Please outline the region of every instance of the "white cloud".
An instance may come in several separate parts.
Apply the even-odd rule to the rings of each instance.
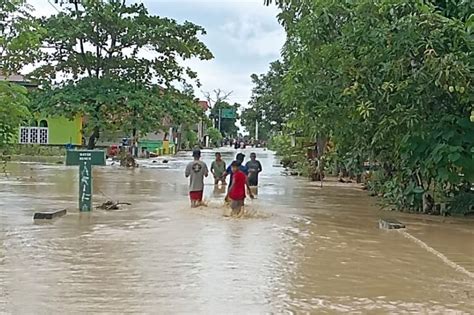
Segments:
[[[262,0],[133,0],[133,2],[143,2],[149,9],[150,13],[177,19],[178,21],[189,20],[205,27],[207,34],[201,38],[214,54],[215,58],[210,61],[189,60],[184,63],[197,72],[202,85],[201,89],[196,89],[196,96],[201,97],[203,93],[199,90],[210,91],[221,88],[226,91],[234,91],[229,101],[246,105],[250,97],[252,86],[250,74],[266,72],[269,62],[278,59],[281,47],[285,39],[284,31],[277,22],[276,17],[278,10],[274,7],[265,7]],[[35,8],[37,16],[46,16],[57,13],[56,9],[61,9],[58,4],[54,4],[54,0],[27,0]]]
[[[255,55],[263,57],[275,57],[281,48],[285,40],[285,34],[281,28],[272,28],[273,25],[268,25],[265,20],[258,19],[255,15],[240,15],[235,19],[224,24],[221,28],[225,35],[229,36],[229,39],[234,47],[241,52],[250,55]]]

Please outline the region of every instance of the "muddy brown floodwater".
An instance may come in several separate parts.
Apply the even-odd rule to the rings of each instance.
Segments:
[[[117,211],[94,210],[90,215],[76,212],[78,169],[59,165],[11,164],[9,178],[0,176],[0,313],[14,314],[135,313],[163,314],[167,313],[248,314],[273,313],[400,313],[417,312],[434,314],[469,313],[474,309],[474,221],[382,212],[371,198],[357,186],[329,183],[322,189],[306,180],[281,176],[271,152],[258,150],[257,154],[264,167],[257,199],[247,203],[248,214],[243,219],[233,219],[223,216],[228,211],[223,204],[224,191],[213,186],[210,179],[206,180],[205,194],[209,204],[207,208],[190,210],[187,198],[187,181],[183,175],[184,165],[190,160],[185,156],[173,158],[167,164],[143,162],[140,169],[126,170],[113,166],[94,168],[95,203],[102,202],[109,198],[133,203]],[[34,211],[61,208],[71,209],[66,216],[49,223],[34,223],[32,218]],[[407,223],[407,232],[378,230],[377,219],[388,216]],[[235,152],[229,150],[223,153],[228,163]],[[204,152],[204,161],[210,162],[213,152]]]

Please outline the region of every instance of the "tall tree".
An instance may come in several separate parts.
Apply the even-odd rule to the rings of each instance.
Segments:
[[[290,117],[287,127],[302,131],[309,136],[321,134],[331,136],[339,157],[358,163],[347,163],[360,166],[363,161],[372,160],[383,166],[386,177],[382,186],[385,194],[400,207],[409,207],[413,205],[415,193],[435,188],[443,193],[456,193],[461,182],[473,183],[474,179],[473,158],[474,125],[469,120],[472,104],[472,73],[472,18],[466,18],[468,1],[432,1],[386,0],[375,2],[370,0],[352,1],[324,1],[276,0],[281,10],[279,17],[288,34],[283,54],[287,69],[284,76],[283,99]]]
[[[236,123],[239,118],[238,111],[241,105],[237,103],[232,104],[226,101],[220,101],[215,103],[211,110],[211,118],[214,120],[216,128],[219,128],[219,115],[221,115],[220,122],[220,131],[224,137],[233,138],[237,137],[239,129]],[[232,110],[235,116],[232,118],[225,117],[223,113],[226,110]]]
[[[27,92],[25,88],[16,84],[7,81],[9,75],[15,74],[19,71],[27,64],[34,62],[39,54],[40,39],[44,32],[37,22],[31,15],[30,8],[25,1],[17,0],[4,0],[0,2],[0,76],[4,76],[5,80],[0,80],[0,148],[12,142],[12,138],[21,122],[29,116],[29,112],[27,108],[28,103]]]
[[[179,24],[174,20],[151,15],[143,4],[128,4],[124,1],[110,0],[108,1],[85,1],[51,17],[43,19],[43,25],[49,32],[43,43],[48,49],[48,53],[42,64],[34,73],[49,88],[38,98],[37,109],[52,114],[58,114],[70,117],[80,114],[87,117],[86,129],[91,132],[88,147],[93,148],[103,128],[118,128],[131,129],[133,136],[159,127],[162,119],[166,116],[182,120],[190,112],[194,115],[195,111],[193,99],[183,103],[183,95],[172,86],[178,82],[185,82],[187,78],[194,80],[198,77],[190,68],[182,66],[178,61],[193,58],[205,60],[212,58],[212,54],[198,38],[199,34],[205,34],[205,29],[190,22]]]
[[[239,117],[237,113],[239,108],[240,108],[240,104],[235,103],[232,105],[228,101],[229,98],[234,91],[227,92],[220,89],[217,89],[212,92],[203,92],[204,95],[209,104],[211,109],[210,118],[213,122],[214,127],[218,129],[220,124],[220,130],[219,130],[224,137],[236,137],[238,134],[238,128],[236,124]],[[223,117],[223,110],[232,110],[235,114],[234,118],[229,118]]]
[[[268,140],[271,134],[282,130],[284,124],[289,118],[288,109],[284,107],[284,103],[282,99],[283,85],[283,81],[285,70],[285,64],[280,61],[275,61],[270,64],[270,68],[268,72],[260,75],[254,74],[251,75],[253,85],[251,100],[249,102],[249,107],[243,110],[242,115],[242,124],[251,135],[255,135],[256,121],[259,121],[259,129],[260,139]]]

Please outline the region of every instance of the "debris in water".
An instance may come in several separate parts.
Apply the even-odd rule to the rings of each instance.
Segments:
[[[34,220],[52,220],[52,219],[66,215],[67,211],[66,209],[62,209],[60,210],[53,211],[49,212],[38,212],[34,214]]]
[[[135,168],[139,166],[135,159],[131,154],[127,154],[127,155],[121,157],[120,162],[120,166],[130,168]]]
[[[117,202],[109,200],[109,201],[104,202],[104,203],[97,207],[98,209],[107,210],[120,210],[119,205],[131,205],[131,203],[123,202]]]
[[[405,225],[398,221],[394,219],[380,219],[379,222],[379,228],[384,229],[398,229],[405,228]]]

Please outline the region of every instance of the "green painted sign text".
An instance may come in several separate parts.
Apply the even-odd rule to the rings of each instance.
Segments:
[[[66,160],[66,165],[79,165],[79,210],[82,212],[90,212],[92,209],[92,165],[105,165],[105,151],[100,151],[84,150],[82,151],[67,151]]]

